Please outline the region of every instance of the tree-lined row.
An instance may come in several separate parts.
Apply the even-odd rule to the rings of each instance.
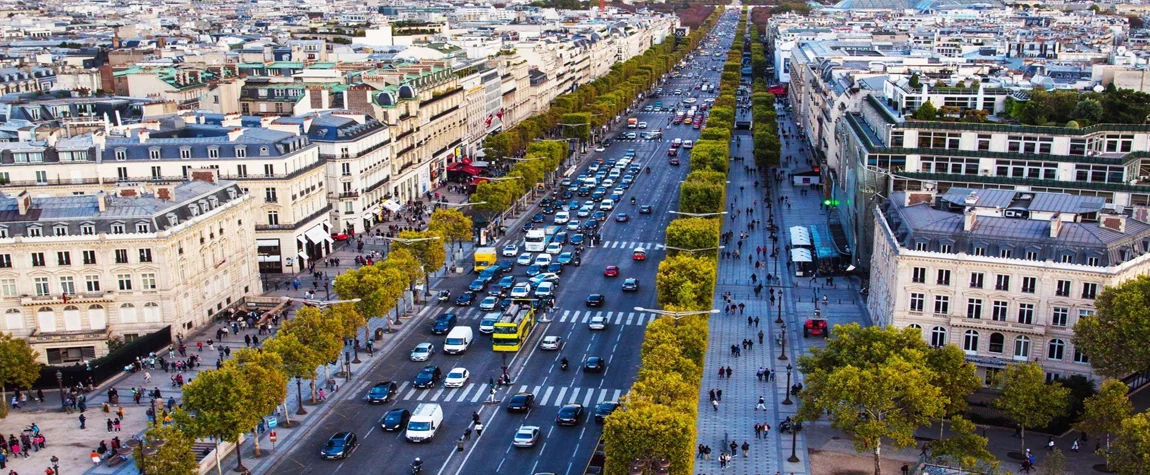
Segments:
[[[693,217],[673,220],[666,230],[666,246],[683,250],[671,250],[659,266],[656,278],[657,303],[665,312],[680,312],[660,318],[647,327],[641,351],[641,362],[637,380],[624,402],[624,410],[617,411],[607,419],[604,429],[607,474],[620,475],[633,472],[633,461],[655,457],[669,462],[669,474],[693,474],[698,402],[708,343],[708,323],[717,277],[717,255],[721,230],[721,217]],[[690,155],[691,171],[680,188],[680,210],[693,213],[711,213],[723,211],[735,104],[716,100],[706,127]],[[724,83],[720,89],[721,95],[733,95],[730,83]],[[744,31],[745,9],[740,19],[738,32]]]

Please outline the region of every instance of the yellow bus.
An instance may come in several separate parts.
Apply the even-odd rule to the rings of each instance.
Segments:
[[[526,342],[535,325],[535,310],[530,303],[517,303],[512,305],[494,325],[494,331],[492,335],[492,350],[498,352],[517,352]]]

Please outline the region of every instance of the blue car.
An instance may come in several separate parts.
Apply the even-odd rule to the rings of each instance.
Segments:
[[[577,200],[572,200],[568,203],[567,208],[570,212],[571,211],[577,210],[580,206],[580,202]]]
[[[473,292],[477,292],[481,291],[485,289],[488,282],[481,278],[477,278],[471,282],[469,286],[469,290]]]
[[[568,240],[568,234],[564,231],[560,231],[553,235],[552,242],[556,242],[562,244],[566,244]]]
[[[468,291],[460,294],[457,298],[455,304],[458,306],[471,306],[475,299],[475,295],[472,291]]]
[[[574,253],[569,251],[568,252],[564,252],[559,255],[556,260],[560,264],[566,265],[571,262],[574,258]]]
[[[533,276],[538,275],[541,271],[541,267],[537,264],[533,264],[528,267],[526,274],[528,276]]]
[[[561,274],[563,269],[563,264],[559,262],[553,262],[547,266],[547,272],[552,273]]]
[[[571,245],[580,246],[584,244],[585,238],[583,234],[579,233],[580,234],[575,234],[571,236],[570,241]]]

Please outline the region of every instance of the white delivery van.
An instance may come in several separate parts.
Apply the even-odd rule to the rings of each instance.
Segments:
[[[420,403],[410,416],[406,431],[405,438],[410,442],[417,442],[430,441],[442,424],[443,418],[443,412],[439,404],[433,403]]]
[[[462,354],[468,349],[473,339],[473,331],[471,327],[461,325],[453,328],[447,335],[444,342],[443,349],[444,353],[449,354]]]

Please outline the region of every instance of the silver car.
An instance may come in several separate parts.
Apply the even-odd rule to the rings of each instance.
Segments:
[[[537,426],[521,426],[515,434],[513,440],[513,445],[516,447],[533,447],[538,441],[541,436],[541,429]]]
[[[410,358],[413,361],[420,362],[427,361],[434,352],[434,345],[428,342],[424,342],[419,344],[411,351]]]

